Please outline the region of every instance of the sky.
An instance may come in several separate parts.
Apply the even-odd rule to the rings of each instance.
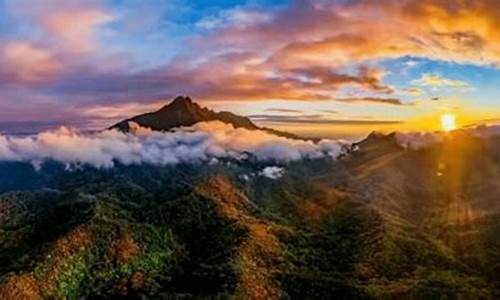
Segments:
[[[188,95],[201,104],[217,110],[228,110],[251,117],[257,124],[306,135],[330,137],[351,137],[365,135],[371,131],[416,130],[439,130],[441,115],[454,114],[460,126],[497,122],[500,118],[500,18],[500,4],[495,0],[462,1],[434,0],[371,1],[367,0],[273,0],[218,0],[214,1],[160,0],[0,0],[0,131],[47,127],[64,124],[84,129],[104,128],[121,119],[159,108],[177,95]]]

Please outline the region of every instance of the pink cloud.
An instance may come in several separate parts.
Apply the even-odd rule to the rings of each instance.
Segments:
[[[46,49],[38,47],[28,42],[20,41],[13,41],[5,44],[0,50],[0,75],[5,82],[24,83],[28,84],[39,83],[47,80],[58,72],[62,67],[61,63],[54,56],[51,52]]]
[[[40,28],[44,34],[43,41],[49,47],[56,49],[60,52],[80,53],[93,51],[97,49],[96,33],[99,26],[111,21],[115,18],[105,10],[104,5],[100,0],[79,1],[71,0],[51,0],[49,5],[45,0],[17,0],[8,2],[7,8],[13,15]]]
[[[95,37],[95,28],[101,24],[107,23],[113,19],[111,16],[97,9],[93,9],[81,10],[75,10],[59,11],[43,16],[41,22],[45,29],[63,45],[67,50],[77,52],[88,52],[96,49],[97,47]]]

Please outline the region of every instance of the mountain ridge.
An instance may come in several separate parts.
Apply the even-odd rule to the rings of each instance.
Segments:
[[[128,132],[131,130],[129,123],[134,122],[143,127],[146,127],[156,131],[168,131],[176,127],[191,126],[197,123],[201,122],[220,121],[224,123],[229,124],[237,128],[242,128],[250,130],[262,130],[275,135],[287,138],[298,139],[315,140],[308,138],[302,138],[290,133],[276,130],[264,127],[260,127],[255,124],[247,117],[238,115],[228,111],[222,111],[218,112],[201,106],[195,102],[188,96],[177,96],[174,100],[156,111],[139,115],[123,120],[108,128],[109,129],[116,129],[123,132]]]

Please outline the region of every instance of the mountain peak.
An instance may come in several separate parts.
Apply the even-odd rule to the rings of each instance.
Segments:
[[[164,115],[167,115],[163,117],[171,117],[170,115],[171,113],[184,115],[184,117],[190,117],[195,119],[201,116],[198,116],[206,113],[210,111],[206,108],[203,108],[192,100],[189,96],[178,96],[172,101],[164,106],[159,110],[156,113]]]
[[[186,96],[177,96],[174,100],[165,106],[165,107],[172,106],[185,106],[196,105],[190,97]]]
[[[396,136],[395,132],[387,134],[376,131],[371,132],[366,138],[358,142],[353,144],[353,147],[359,149],[363,150],[365,152],[377,155],[388,151],[388,149],[400,148],[399,144],[397,143]]]
[[[134,122],[144,127],[159,131],[167,131],[173,128],[183,126],[191,126],[199,122],[220,121],[224,123],[233,125],[236,128],[257,129],[259,128],[246,117],[236,115],[229,112],[216,112],[206,108],[202,107],[187,96],[178,96],[173,100],[158,111],[144,114],[123,121],[111,127],[111,129],[117,129],[125,132],[129,132],[129,122]]]
[[[376,131],[374,131],[370,133],[362,142],[370,142],[393,141],[395,137],[396,133],[394,132],[387,134],[382,132]]]

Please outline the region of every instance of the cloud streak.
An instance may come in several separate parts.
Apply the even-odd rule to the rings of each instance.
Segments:
[[[395,98],[390,98],[368,97],[355,97],[353,98],[341,98],[335,99],[336,101],[348,103],[366,103],[379,104],[383,104],[401,106],[407,106],[412,104],[410,103],[406,103],[399,99]]]
[[[470,86],[467,82],[460,80],[446,78],[442,76],[437,74],[425,73],[426,74],[422,74],[421,78],[418,79],[413,81],[413,83],[421,86],[440,87],[465,88],[471,87]]]
[[[276,123],[291,124],[314,124],[337,125],[388,125],[401,124],[403,121],[393,120],[370,120],[348,119],[335,119],[325,118],[325,116],[321,114],[311,115],[286,115],[264,114],[257,115],[251,115],[248,117],[255,121],[262,122]]]

